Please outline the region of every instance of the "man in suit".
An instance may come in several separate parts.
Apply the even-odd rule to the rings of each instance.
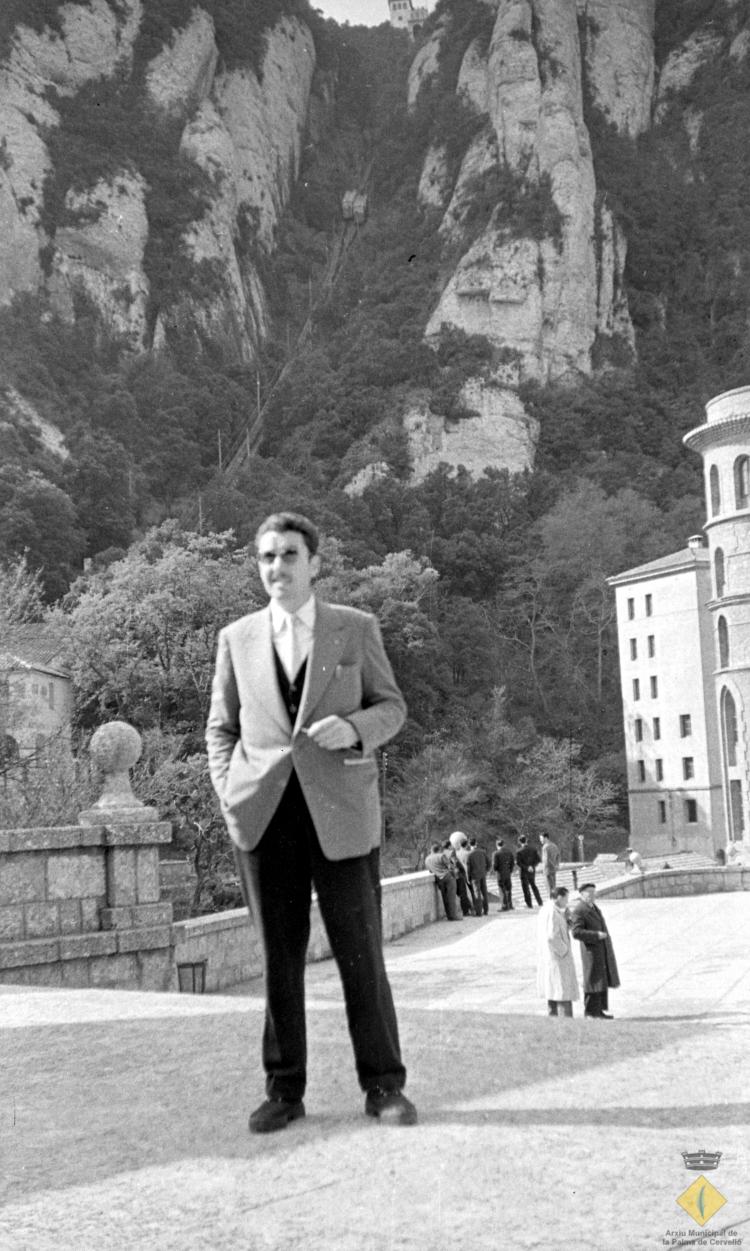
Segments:
[[[379,850],[381,827],[375,749],[395,735],[405,719],[405,706],[386,655],[376,619],[370,614],[317,600],[312,583],[319,570],[317,530],[306,517],[285,511],[267,518],[256,533],[257,561],[270,605],[235,622],[220,632],[206,737],[210,771],[233,843],[243,893],[262,945],[266,990],[263,1054],[267,1099],[250,1115],[250,1132],[272,1132],[303,1116],[306,1069],[304,971],[310,928],[311,890],[313,886],[342,980],[348,1023],[367,1115],[396,1124],[415,1124],[417,1110],[403,1094],[406,1072],[401,1059],[396,1016],[383,958],[380,907]]]
[[[496,850],[493,854],[492,867],[496,875],[499,892],[502,900],[502,906],[500,910],[512,910],[514,906],[512,900],[512,874],[515,864],[515,858],[513,854],[504,844],[504,840],[496,840]]]
[[[489,865],[487,857],[483,848],[479,847],[477,837],[472,837],[469,841],[468,864],[468,873],[470,885],[473,889],[476,915],[489,915],[489,902],[487,886],[487,873]]]
[[[536,866],[541,862],[537,849],[528,844],[527,836],[523,835],[519,839],[519,844],[516,853],[516,863],[519,869],[520,880],[525,902],[527,908],[533,908],[531,897],[532,893],[538,905],[542,907],[542,900],[535,879]]]
[[[608,989],[618,987],[620,983],[613,945],[603,915],[595,902],[596,886],[592,883],[585,883],[579,889],[580,898],[573,905],[570,911],[570,924],[572,936],[580,942],[584,991],[584,1016],[611,1019],[608,1009]]]
[[[431,846],[431,851],[425,859],[425,868],[433,874],[442,899],[447,920],[452,921],[461,920],[458,914],[457,901],[456,879],[450,859],[442,849],[440,843],[434,842]]]
[[[558,846],[551,840],[548,834],[544,833],[541,836],[541,853],[542,869],[547,883],[550,899],[556,887],[556,876],[560,863],[560,854]]]

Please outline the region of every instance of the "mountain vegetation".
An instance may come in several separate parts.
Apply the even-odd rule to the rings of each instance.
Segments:
[[[415,397],[454,423],[466,418],[461,383],[503,364],[504,353],[486,339],[446,327],[428,347],[424,326],[461,252],[501,205],[504,218],[553,236],[555,208],[543,179],[532,196],[504,173],[479,181],[457,239],[439,233],[440,212],[417,204],[417,187],[426,149],[438,140],[454,168],[483,123],[454,87],[465,49],[490,37],[492,10],[471,0],[440,0],[423,37],[442,21],[450,26],[436,73],[408,111],[404,86],[415,47],[387,25],[370,30],[322,21],[303,1],[262,0],[248,25],[246,5],[210,0],[225,63],[260,64],[263,32],[282,11],[302,13],[314,33],[320,74],[335,82],[334,99],[322,110],[271,254],[257,255],[271,313],[270,331],[255,364],[239,363],[219,341],[170,341],[170,351],[140,355],[106,330],[93,304],[81,296],[71,322],[52,314],[42,295],[19,298],[0,312],[3,384],[0,390],[0,558],[11,581],[23,567],[39,573],[49,614],[68,632],[81,736],[107,717],[123,715],[151,737],[144,777],[196,843],[203,827],[194,806],[212,807],[201,741],[216,631],[223,622],[261,602],[257,578],[244,550],[263,514],[291,503],[314,516],[325,534],[322,593],[377,611],[411,713],[405,730],[388,751],[387,798],[390,861],[417,865],[428,841],[458,825],[484,834],[553,831],[567,853],[580,833],[591,847],[617,845],[625,810],[614,608],[605,577],[681,546],[704,520],[699,465],[680,445],[710,396],[748,381],[749,60],[730,57],[725,8],[708,0],[657,0],[656,47],[660,62],[697,27],[710,19],[723,40],[719,54],[668,101],[652,127],[637,139],[622,137],[588,98],[586,112],[598,188],[627,236],[626,289],[635,335],[635,355],[607,344],[591,376],[548,386],[525,382],[520,395],[541,428],[534,469],[521,476],[490,468],[479,479],[444,465],[416,484],[399,415]],[[177,133],[165,121],[155,132],[138,84],[146,62],[187,16],[183,3],[150,0],[131,75],[54,101],[61,115],[44,203],[50,234],[65,221],[65,193],[114,167],[133,166],[148,182],[152,306],[218,277],[182,252],[181,226],[198,212],[207,174],[180,153]],[[350,186],[366,186],[370,207],[332,288],[322,282],[341,227],[341,195]],[[55,28],[55,0],[11,0],[0,19],[0,49],[6,49],[16,21]],[[219,471],[255,413],[258,391],[265,403],[263,444],[231,477]],[[53,456],[36,428],[12,416],[16,393],[62,430],[70,456]],[[345,489],[358,471],[376,462],[385,468],[357,495]],[[694,143],[683,126],[686,107],[703,119]]]

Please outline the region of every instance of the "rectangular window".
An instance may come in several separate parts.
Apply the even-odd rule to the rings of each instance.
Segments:
[[[633,699],[636,701],[640,699],[640,686],[639,679],[633,679],[632,688],[633,686]]]
[[[666,824],[666,802],[663,800],[658,800],[658,806],[659,824]]]
[[[634,619],[635,613],[635,603],[634,598],[628,598],[627,604],[628,612],[628,619]]]
[[[663,781],[663,759],[657,758],[655,762],[656,773],[656,777],[657,781]]]
[[[642,759],[637,761],[638,775],[638,780],[641,782],[645,782],[646,778],[645,763]]]
[[[648,655],[649,658],[654,658],[655,654],[655,636],[651,635],[647,639]]]
[[[643,722],[641,718],[636,718],[634,725],[635,733],[635,738],[636,742],[642,742],[643,738]]]
[[[679,719],[680,727],[680,736],[684,738],[690,736],[692,732],[691,727],[691,714],[681,714]]]
[[[630,638],[630,656],[631,660],[637,660],[637,640],[634,638]]]
[[[682,762],[683,766],[683,778],[686,780],[690,779],[694,777],[694,759],[691,757],[684,757]]]
[[[730,782],[730,806],[732,829],[732,840],[742,840],[744,829],[744,818],[742,796],[742,781],[733,778]]]
[[[697,808],[697,801],[693,799],[687,799],[685,802],[685,815],[687,823],[697,823],[698,819]]]
[[[655,741],[660,739],[660,717],[653,717],[653,737]]]
[[[650,692],[652,698],[658,698],[658,678],[653,674],[650,678]]]
[[[653,603],[652,602],[652,595],[648,593],[645,597],[645,608],[646,616],[652,616]]]

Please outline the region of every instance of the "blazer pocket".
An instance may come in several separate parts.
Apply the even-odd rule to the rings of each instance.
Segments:
[[[362,698],[362,679],[361,668],[359,664],[344,665],[338,664],[335,670],[331,693],[338,706],[344,707],[347,711],[351,711],[361,706]]]

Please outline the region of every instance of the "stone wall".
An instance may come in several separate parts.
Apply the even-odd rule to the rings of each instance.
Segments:
[[[112,722],[97,729],[89,746],[93,764],[104,780],[101,797],[73,826],[0,831],[0,982],[51,986],[118,987],[165,990],[172,984],[172,906],[160,899],[159,846],[171,841],[171,826],[133,795],[128,772],[142,751],[140,734],[124,722]]]
[[[717,867],[707,868],[658,870],[639,875],[632,874],[598,887],[596,895],[611,898],[655,898],[750,890],[750,867]]]
[[[100,823],[55,828],[0,831],[0,982],[61,986],[125,986],[167,990],[171,980],[171,904],[160,902],[158,845],[171,839],[170,824],[156,821],[114,823],[100,813]]]
[[[247,909],[243,908],[177,922],[172,926],[175,967],[173,987],[177,984],[176,965],[206,960],[206,989],[214,992],[261,975],[262,970],[261,955],[256,931],[249,921]],[[383,880],[382,888],[383,938],[387,943],[405,933],[437,920],[439,900],[432,875],[425,871]],[[323,960],[331,955],[326,934],[316,903],[313,903],[308,961]]]

